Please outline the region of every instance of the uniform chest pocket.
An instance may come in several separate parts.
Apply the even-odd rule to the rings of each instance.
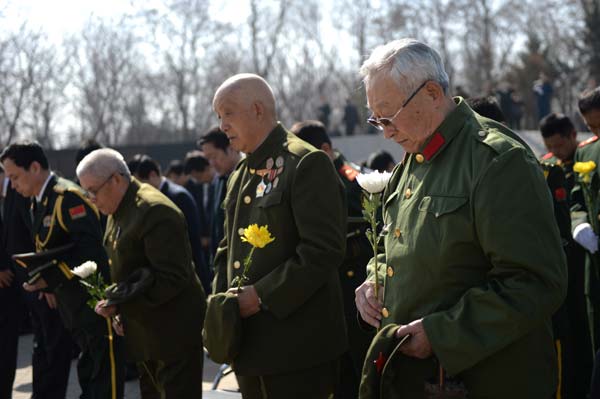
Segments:
[[[256,199],[255,204],[255,206],[261,208],[265,208],[277,205],[281,203],[283,195],[283,192],[279,191],[275,191],[268,194],[267,194],[260,198]]]
[[[468,202],[468,197],[464,196],[436,196],[432,195],[423,197],[419,205],[419,210],[433,214],[437,219],[444,215],[452,213],[456,211]]]

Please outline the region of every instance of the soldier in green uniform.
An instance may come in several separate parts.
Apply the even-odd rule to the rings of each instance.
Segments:
[[[404,382],[422,381],[421,396],[431,383],[443,390],[450,377],[469,398],[549,398],[556,389],[558,373],[550,319],[565,297],[567,282],[565,257],[553,215],[552,202],[542,172],[530,150],[514,138],[509,129],[474,113],[462,98],[450,98],[448,78],[440,56],[427,45],[412,39],[401,39],[376,48],[361,69],[366,88],[368,104],[373,113],[369,121],[402,146],[407,154],[403,162],[396,167],[383,195],[383,220],[391,233],[384,238],[385,250],[378,258],[381,269],[373,271],[373,261],[369,265],[369,277],[356,291],[357,306],[363,320],[376,327],[398,324],[394,334],[397,338],[411,336],[388,358],[366,358],[363,373],[368,376],[375,367],[381,379],[393,372],[398,360],[403,356],[408,359],[403,372],[394,374],[393,387],[401,387]],[[361,398],[375,397],[379,381],[365,379],[361,384]],[[384,284],[382,298],[374,298],[374,278]],[[420,367],[422,359],[438,363],[438,373],[432,372],[433,367]]]
[[[587,203],[580,183],[576,183],[572,193],[576,203],[573,208],[572,217],[573,239],[586,249],[585,278],[585,294],[587,302],[587,313],[593,352],[596,356],[591,386],[590,397],[597,397],[600,393],[600,375],[598,355],[600,348],[600,281],[599,272],[595,266],[593,257],[598,257],[598,232],[593,229],[587,214],[587,209],[591,205]],[[575,162],[595,161],[597,168],[590,173],[592,185],[597,187],[598,173],[598,168],[600,164],[600,142],[597,137],[600,133],[600,87],[582,93],[579,99],[579,110],[589,128],[595,134],[591,138],[580,143],[575,154]]]
[[[337,371],[337,359],[347,350],[347,342],[338,269],[345,254],[346,232],[346,210],[343,187],[328,156],[291,134],[277,121],[275,100],[269,84],[257,75],[242,74],[231,77],[221,85],[214,96],[213,107],[221,121],[220,127],[227,135],[233,148],[247,154],[230,177],[223,206],[225,210],[225,236],[219,247],[215,260],[214,294],[227,291],[238,296],[242,343],[233,364],[243,398],[326,398],[333,393]],[[243,272],[242,264],[252,248],[240,239],[240,232],[251,224],[267,226],[275,241],[254,251],[248,279],[240,291],[232,287],[232,280]],[[209,324],[204,330],[213,330]]]
[[[585,267],[585,250],[572,239],[570,208],[581,202],[581,198],[573,198],[572,193],[576,180],[576,175],[573,171],[575,153],[579,143],[576,130],[569,117],[563,114],[552,113],[540,120],[540,131],[545,145],[549,152],[540,158],[541,163],[554,199],[556,217],[567,258],[569,283],[566,300],[553,319],[555,327],[554,335],[558,345],[562,344],[560,351],[563,355],[563,378],[562,383],[563,391],[561,398],[578,397],[584,397],[588,394],[593,362],[591,343],[586,310],[586,301],[584,293]],[[582,195],[579,190],[574,195]],[[557,167],[562,173],[557,172]]]
[[[32,197],[33,230],[36,252],[42,252],[73,243],[73,248],[55,257],[55,266],[43,271],[40,276],[23,285],[30,292],[40,290],[50,303],[57,307],[65,326],[71,333],[81,350],[78,365],[78,375],[83,398],[114,399],[123,397],[123,349],[120,340],[114,339],[110,320],[98,316],[86,303],[90,296],[71,270],[86,261],[94,261],[105,280],[109,282],[107,257],[102,245],[102,232],[98,210],[85,196],[81,188],[68,180],[60,178],[50,171],[47,159],[39,143],[27,142],[9,145],[0,156],[2,162],[14,188],[23,196]]]
[[[141,388],[143,398],[202,398],[202,388],[203,350],[201,332],[205,309],[205,294],[194,270],[189,239],[184,216],[174,203],[152,186],[140,183],[132,177],[121,154],[111,149],[99,149],[86,156],[77,167],[77,175],[93,202],[103,214],[109,215],[104,242],[109,258],[112,281],[131,293],[128,298],[117,305],[109,305],[103,300],[96,305],[96,312],[106,317],[120,316],[116,328],[124,335],[128,353],[137,364],[142,377]],[[141,285],[133,278],[143,272],[151,281],[145,290],[136,290],[135,285]]]
[[[325,127],[321,122],[313,120],[295,123],[290,130],[303,140],[326,153],[332,161],[345,188],[347,207],[347,228],[346,253],[339,271],[339,275],[344,301],[344,311],[348,332],[349,349],[342,357],[340,361],[340,383],[336,393],[336,398],[357,398],[361,372],[366,352],[374,335],[360,327],[357,321],[357,311],[355,301],[355,289],[366,279],[366,270],[365,266],[372,255],[372,248],[365,234],[365,230],[368,226],[362,215],[362,190],[355,177],[361,172],[360,167],[345,159],[344,155],[332,148],[332,144]]]

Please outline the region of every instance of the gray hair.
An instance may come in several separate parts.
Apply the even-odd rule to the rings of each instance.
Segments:
[[[123,157],[118,151],[108,148],[101,148],[90,153],[81,160],[76,169],[76,173],[78,178],[84,175],[91,175],[103,179],[108,179],[113,173],[118,173],[128,178],[132,176]]]
[[[374,75],[380,72],[386,73],[401,87],[408,92],[414,90],[423,82],[429,80],[435,81],[441,85],[446,95],[449,87],[449,79],[440,56],[436,51],[424,43],[411,38],[405,38],[387,43],[374,49],[370,56],[362,65],[360,69],[360,74],[366,87]]]

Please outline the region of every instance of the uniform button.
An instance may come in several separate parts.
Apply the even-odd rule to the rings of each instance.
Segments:
[[[241,267],[241,263],[239,261],[235,261],[233,264],[233,266],[235,269],[239,269]]]
[[[389,316],[389,311],[384,307],[381,312],[384,318],[390,317]]]
[[[250,168],[249,170],[250,174],[255,174],[256,173],[256,169]]]
[[[111,258],[110,260],[109,258],[108,262],[109,266],[112,266],[112,262],[113,263]]]
[[[415,158],[418,163],[423,163],[424,161],[424,156],[421,154],[416,154]]]
[[[406,199],[409,199],[412,195],[412,190],[409,188],[407,188],[405,192],[405,195],[404,195]]]
[[[396,238],[400,238],[401,234],[401,230],[398,228],[397,227],[394,231],[394,235]]]
[[[347,273],[346,273],[349,278],[355,277],[354,276],[355,274],[353,270],[348,270]]]
[[[485,137],[487,133],[485,131],[481,130],[478,132],[478,135],[481,137]]]
[[[387,276],[391,278],[392,276],[393,278],[394,272],[394,271],[392,267],[388,267],[387,270]]]
[[[251,202],[251,197],[249,196],[245,196],[244,199],[244,203],[246,204],[250,204]]]
[[[243,236],[244,234],[244,230],[246,230],[242,227],[238,229],[238,235]]]

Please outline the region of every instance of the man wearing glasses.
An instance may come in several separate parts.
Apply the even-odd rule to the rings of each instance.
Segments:
[[[548,398],[556,390],[558,373],[549,318],[564,299],[567,282],[565,260],[557,227],[554,222],[552,204],[544,178],[531,151],[512,137],[513,133],[505,127],[474,113],[462,98],[449,96],[449,82],[441,58],[432,48],[413,39],[401,39],[376,48],[361,69],[372,114],[368,121],[383,132],[385,137],[400,144],[407,153],[402,163],[395,168],[383,196],[383,216],[386,234],[384,239],[385,251],[379,258],[378,279],[384,286],[379,299],[374,297],[374,262],[370,261],[368,278],[356,291],[356,303],[362,320],[375,327],[383,327],[376,340],[395,340],[390,351],[371,351],[365,361],[361,398],[375,397],[381,385],[385,397],[413,397],[406,392],[438,392],[451,390],[472,397],[501,398]],[[409,336],[399,347],[400,339]]]
[[[83,397],[115,399],[123,397],[123,354],[121,341],[109,339],[111,324],[97,314],[85,303],[90,297],[71,270],[86,261],[94,261],[106,282],[110,281],[108,273],[108,260],[102,244],[102,232],[98,210],[85,198],[81,188],[68,180],[58,177],[50,170],[48,161],[41,146],[33,141],[9,145],[2,153],[0,159],[13,188],[22,196],[31,198],[32,230],[36,250],[38,254],[71,244],[71,248],[53,256],[54,266],[41,271],[39,277],[31,277],[23,286],[26,291],[33,292],[39,291],[40,299],[45,299],[51,309],[57,309],[65,326],[70,332],[81,350],[78,363],[78,375]],[[60,359],[67,358],[66,368],[70,366],[71,344],[70,339],[58,336],[56,331],[44,331],[34,351],[34,362],[38,365],[36,373],[55,373],[55,367],[61,367]],[[36,375],[34,374],[34,398],[39,394],[45,398],[65,398],[66,381],[46,382],[45,388],[36,387]],[[68,379],[68,370],[62,377]],[[45,350],[39,351],[38,344]]]
[[[121,154],[113,149],[103,148],[88,154],[77,167],[77,176],[93,202],[103,214],[108,215],[105,247],[109,256],[111,279],[118,286],[110,292],[122,293],[116,302],[98,301],[95,311],[105,317],[116,317],[115,330],[124,336],[128,354],[137,364],[140,375],[140,387],[142,398],[202,398],[203,347],[201,333],[206,305],[204,291],[193,267],[192,252],[185,217],[179,208],[157,189],[133,178]]]

